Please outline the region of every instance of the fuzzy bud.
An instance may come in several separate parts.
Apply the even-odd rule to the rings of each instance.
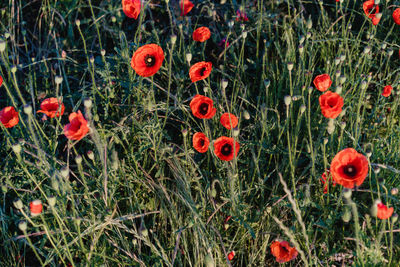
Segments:
[[[56,76],[55,77],[55,82],[58,86],[59,85],[62,83],[63,79],[63,77],[58,75]]]
[[[30,105],[25,105],[23,109],[25,114],[30,115],[32,114],[32,106]]]
[[[287,95],[284,97],[284,102],[286,106],[289,106],[290,104],[292,99],[291,96]]]
[[[21,210],[23,208],[23,204],[21,200],[19,199],[15,199],[17,200],[14,200],[13,204],[16,209]]]
[[[27,228],[27,224],[26,221],[21,221],[18,223],[18,227],[22,232],[26,232]]]
[[[1,38],[0,41],[0,52],[4,52],[6,48],[6,41],[5,40]]]
[[[352,190],[348,188],[344,188],[343,190],[343,194],[344,198],[348,200],[350,199],[352,194]]]
[[[20,154],[21,150],[22,149],[20,144],[18,143],[13,145],[12,144],[12,149],[15,154]]]
[[[48,202],[49,206],[54,207],[56,203],[56,197],[52,196],[49,196],[48,198]]]

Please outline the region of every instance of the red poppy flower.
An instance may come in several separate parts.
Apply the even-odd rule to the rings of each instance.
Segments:
[[[232,251],[228,254],[228,260],[231,261],[232,261],[235,255],[235,253],[236,252]]]
[[[89,131],[88,123],[82,114],[81,111],[76,112],[78,113],[74,112],[69,115],[69,119],[70,123],[64,126],[64,133],[67,138],[73,140],[81,140]]]
[[[390,96],[392,89],[393,89],[391,85],[387,85],[386,87],[385,85],[383,92],[382,91],[382,96],[386,97]]]
[[[194,6],[194,4],[189,0],[181,0],[180,3],[181,12],[181,16],[183,16],[190,12]]]
[[[400,8],[396,8],[398,9],[395,9],[392,15],[393,19],[396,24],[400,25]]]
[[[332,81],[329,75],[327,74],[322,74],[315,77],[313,82],[315,86],[319,91],[323,92],[327,90],[328,90],[332,83]]]
[[[193,33],[193,39],[196,41],[200,42],[204,42],[210,38],[211,34],[209,28],[205,27],[199,27],[201,28],[197,28]]]
[[[140,13],[141,9],[141,1],[139,0],[122,0],[122,5],[124,14],[130,18],[132,18],[137,19]]]
[[[202,61],[204,62],[199,62],[195,64],[192,66],[191,67],[189,71],[189,75],[192,82],[194,82],[205,79],[210,75],[212,68],[212,63],[210,62],[206,62]]]
[[[385,205],[383,203],[379,202],[377,205],[377,217],[382,220],[383,220],[387,219],[391,217],[394,211],[394,209],[393,207],[389,208]]]
[[[0,112],[0,120],[3,125],[7,128],[11,128],[17,124],[18,124],[19,120],[18,112],[16,111],[14,107],[10,106],[3,108]]]
[[[377,5],[375,5],[375,1],[373,0],[368,0],[363,3],[363,9],[365,14],[368,18],[372,19],[373,24],[376,25],[379,23],[380,17],[379,20],[376,16],[377,13],[379,13],[379,6]]]
[[[330,118],[335,119],[342,112],[342,108],[344,104],[344,100],[343,99],[339,94],[328,91],[319,97],[319,101],[321,109],[322,114],[327,118]]]
[[[290,261],[296,258],[298,254],[298,253],[295,247],[290,247],[289,243],[286,241],[278,242],[280,241],[275,241],[270,245],[272,255],[275,256],[277,262],[282,263]]]
[[[235,128],[238,124],[238,118],[234,115],[229,113],[225,113],[221,116],[220,121],[220,123],[227,129]]]
[[[35,200],[31,202],[30,203],[30,211],[32,216],[36,216],[40,214],[41,213],[43,208],[42,203],[40,200]]]
[[[323,193],[326,194],[327,194],[328,190],[328,185],[332,180],[332,175],[331,177],[330,172],[329,170],[325,170],[327,171],[325,172],[321,175],[320,181],[325,185],[324,188]],[[332,183],[333,186],[336,186],[336,182],[334,180]]]
[[[200,95],[196,95],[192,100],[190,103],[190,107],[194,116],[201,119],[208,119],[212,118],[215,114],[217,109],[213,107],[213,100],[205,96]]]
[[[238,9],[236,12],[237,18],[236,16],[236,21],[238,21],[247,22],[248,20],[247,14],[245,12]]]
[[[164,54],[162,48],[156,44],[146,44],[137,49],[133,55],[131,61],[131,67],[135,70],[137,74],[143,77],[148,77],[153,75],[158,72],[163,62],[164,58]]]
[[[0,75],[0,88],[3,82],[3,79]]]
[[[38,110],[37,113],[43,113],[48,116],[48,117],[53,118],[56,116],[59,117],[63,115],[65,108],[64,104],[60,101],[56,100],[58,99],[53,97],[52,98],[48,98],[42,101],[41,106],[40,104],[41,110]],[[59,103],[60,105],[61,103],[61,109],[60,107]]]
[[[330,171],[332,175],[333,181],[347,188],[352,189],[355,185],[360,186],[363,182],[368,174],[368,161],[366,157],[358,152],[352,148],[346,148],[335,155],[331,163]]]
[[[221,159],[221,160],[228,161],[232,160],[235,157],[237,157],[238,152],[240,148],[240,144],[233,139],[228,137],[224,136],[220,137],[214,141],[214,151],[217,157]]]
[[[193,146],[199,153],[203,153],[207,152],[210,142],[209,140],[204,133],[200,132],[198,132],[193,135]]]

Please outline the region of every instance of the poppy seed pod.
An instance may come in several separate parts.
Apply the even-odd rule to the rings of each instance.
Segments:
[[[342,87],[343,86],[339,85],[336,87],[336,91],[334,91],[338,94],[341,94],[342,92]]]
[[[12,145],[12,149],[15,154],[20,154],[21,150],[21,146],[18,142],[17,144]]]
[[[23,109],[25,114],[29,115],[32,114],[32,106],[30,105],[25,105]]]
[[[11,68],[11,72],[14,73],[16,73],[17,69],[17,68],[14,64]]]
[[[393,214],[391,220],[392,218],[392,223],[395,223],[398,219],[399,215],[396,213]]]
[[[23,232],[25,232],[27,229],[27,225],[26,221],[20,221],[18,224],[18,228]]]
[[[392,49],[388,49],[387,54],[389,55],[387,56],[392,56],[394,52]]]
[[[56,203],[56,197],[52,196],[49,196],[48,198],[48,202],[49,206],[54,207]]]
[[[56,77],[55,75],[55,82],[57,85],[61,84],[63,80],[62,76],[57,75]]]
[[[370,52],[371,48],[370,46],[366,46],[363,51],[364,54],[368,54]]]
[[[350,199],[352,194],[352,190],[348,188],[344,188],[343,191],[343,195],[345,199]]]
[[[0,39],[0,52],[4,52],[6,47],[6,41],[2,39]]]
[[[171,42],[172,46],[174,46],[176,42],[177,38],[178,37],[174,34],[172,35],[171,36]]]
[[[204,262],[206,267],[215,267],[215,263],[211,256],[208,253],[204,258]]]
[[[300,45],[304,43],[305,39],[304,35],[303,37],[302,35],[299,40],[299,43]]]
[[[300,55],[301,54],[304,52],[304,46],[303,45],[299,45],[298,47]]]
[[[75,162],[79,165],[81,165],[82,161],[82,156],[81,155],[77,155],[75,158]]]
[[[21,200],[19,199],[15,199],[17,200],[14,200],[13,204],[16,209],[21,210],[23,208],[23,204]]]
[[[292,98],[291,96],[287,95],[284,97],[284,102],[286,106],[289,106],[291,104]]]
[[[307,29],[311,29],[312,28],[312,24],[313,24],[310,16],[309,19],[307,21],[306,25]]]
[[[67,178],[69,174],[69,169],[67,167],[63,167],[60,171],[60,173],[63,178]]]
[[[302,114],[306,111],[306,107],[303,103],[300,107],[300,113]]]
[[[87,152],[87,154],[88,158],[93,161],[95,157],[94,154],[94,152],[90,150]]]
[[[80,20],[78,18],[75,22],[75,23],[79,28],[80,24]]]
[[[294,66],[293,62],[288,62],[287,65],[287,69],[290,71],[292,71]]]

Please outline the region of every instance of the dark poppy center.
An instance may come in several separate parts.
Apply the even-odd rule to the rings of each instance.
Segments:
[[[227,144],[223,145],[221,149],[221,153],[225,156],[229,156],[230,155],[232,150],[232,146],[230,144]]]
[[[357,174],[357,170],[355,166],[351,165],[348,165],[344,167],[343,172],[348,176],[353,177]]]
[[[281,246],[281,250],[282,249],[284,253],[288,253],[289,251],[285,246]]]
[[[375,11],[375,6],[371,6],[366,9],[366,10],[368,14],[373,14],[376,10]]]
[[[208,104],[204,103],[202,103],[199,107],[199,113],[203,115],[206,115],[208,112]]]
[[[154,56],[152,55],[146,55],[145,60],[144,58],[146,66],[149,67],[153,67],[155,64],[156,60]]]
[[[337,102],[336,99],[332,98],[330,98],[329,100],[328,98],[327,104],[331,107],[335,107]]]
[[[204,66],[203,68],[201,68],[199,72],[201,76],[204,76],[204,71],[205,73],[206,69]]]
[[[202,148],[204,146],[205,142],[205,140],[204,139],[200,139],[199,142],[199,144]]]

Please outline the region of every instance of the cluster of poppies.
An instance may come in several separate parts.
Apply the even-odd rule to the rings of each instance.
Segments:
[[[88,123],[80,111],[74,112],[69,115],[69,119],[70,123],[64,126],[64,134],[68,139],[73,140],[79,140],[83,138],[89,131]],[[65,108],[64,104],[56,98],[52,97],[43,100],[40,106],[41,109],[36,112],[39,113],[44,113],[44,119],[58,117],[62,116],[64,112]],[[18,124],[19,120],[19,114],[13,106],[9,106],[0,110],[0,122],[7,128],[11,128]]]
[[[382,13],[378,12],[380,11],[379,6],[379,5],[375,3],[378,1],[373,0],[369,0],[364,2],[363,3],[363,9],[366,16],[372,21],[373,25],[377,25],[380,21],[382,16]],[[397,8],[393,11],[392,16],[393,20],[396,24],[400,25],[400,8]]]

